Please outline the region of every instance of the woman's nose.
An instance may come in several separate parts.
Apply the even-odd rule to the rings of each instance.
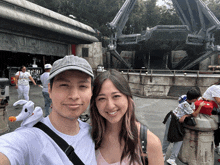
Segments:
[[[112,99],[108,99],[107,104],[108,105],[106,105],[108,109],[111,109],[115,107],[114,101]]]

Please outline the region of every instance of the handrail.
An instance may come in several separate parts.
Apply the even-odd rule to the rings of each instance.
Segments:
[[[149,77],[156,76],[170,76],[177,77],[181,76],[188,77],[194,76],[192,77],[219,77],[220,79],[220,70],[211,71],[209,70],[174,70],[150,69],[116,69],[117,70],[121,72],[123,74],[129,75],[130,73],[131,75],[135,74],[143,76],[151,76]],[[115,68],[105,68],[105,70],[115,69]],[[98,71],[95,69],[93,69],[94,73],[95,73]]]
[[[178,75],[183,74],[184,76],[192,74],[194,74],[198,76],[202,74],[204,75],[205,74],[219,74],[220,76],[220,70],[210,71],[212,70],[170,70],[154,69],[115,69],[121,72],[124,71],[122,72],[131,73],[137,73],[141,74],[140,73],[148,75],[159,74],[170,74],[175,76]],[[107,69],[105,70],[107,70],[111,69],[109,68]]]

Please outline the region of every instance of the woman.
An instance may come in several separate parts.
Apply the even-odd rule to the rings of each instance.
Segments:
[[[19,71],[15,74],[15,78],[16,82],[15,80],[16,85],[15,88],[17,89],[18,95],[18,100],[22,99],[23,96],[25,100],[29,101],[29,92],[30,88],[29,83],[29,78],[33,83],[35,86],[36,84],[34,80],[31,76],[29,72],[26,72],[26,68],[27,67],[23,66],[21,67],[21,71]]]
[[[118,71],[114,70],[110,70],[102,73],[98,75],[94,82],[93,95],[91,101],[90,112],[92,123],[92,136],[95,143],[97,163],[99,165],[128,165],[142,165],[141,159],[140,134],[140,124],[137,120],[135,116],[134,107],[134,103],[132,99],[132,96],[129,85],[125,78]],[[148,165],[164,165],[161,143],[158,137],[148,130],[147,131],[147,147]]]

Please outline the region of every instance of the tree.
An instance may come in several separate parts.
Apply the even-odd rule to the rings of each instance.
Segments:
[[[27,0],[29,1],[39,5],[46,8],[54,11],[56,12],[59,10],[57,10],[60,4],[60,2],[63,0]]]
[[[114,18],[121,7],[126,0],[28,0],[30,1],[66,16],[73,15],[75,16],[77,20],[90,26],[100,31],[104,35],[109,36],[110,32],[106,25],[107,22],[111,22]],[[165,8],[156,6],[156,0],[149,0],[145,1],[141,0],[138,0],[136,5],[131,13],[129,18],[124,28],[123,33],[128,34],[135,33],[139,33],[147,27],[151,27],[155,26],[159,24],[170,24],[168,23],[174,24],[179,23],[179,19],[175,13],[174,9],[169,8]]]

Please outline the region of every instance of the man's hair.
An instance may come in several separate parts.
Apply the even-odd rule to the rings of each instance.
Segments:
[[[187,95],[187,99],[190,100],[196,99],[202,96],[201,95],[201,94],[199,90],[195,88],[191,88],[193,89],[188,90]]]
[[[55,78],[53,78],[51,79],[50,80],[50,88],[51,90],[53,85],[54,79]]]
[[[132,96],[130,88],[128,83],[121,73],[113,69],[109,70],[99,74],[94,81],[93,92],[90,105],[90,113],[92,124],[92,137],[95,143],[95,148],[98,149],[101,145],[106,128],[106,119],[99,114],[96,104],[96,99],[98,95],[105,80],[110,80],[119,91],[123,94],[127,96],[128,102],[128,108],[126,112],[122,118],[122,125],[119,137],[120,142],[121,142],[123,138],[125,140],[125,144],[121,158],[121,162],[128,154],[130,157],[130,163],[139,162],[140,164],[140,158],[138,152],[137,152],[139,148],[138,141],[138,131],[137,127],[135,123],[137,121],[135,116],[134,107],[134,103],[132,99]]]

